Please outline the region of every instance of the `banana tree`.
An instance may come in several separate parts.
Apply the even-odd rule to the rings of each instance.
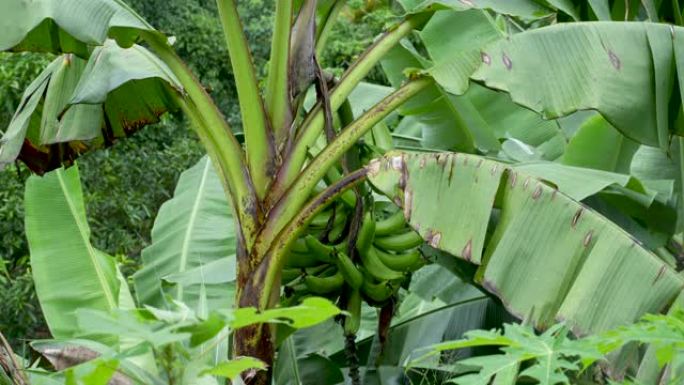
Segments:
[[[1,3],[0,49],[45,51],[62,54],[29,86],[0,146],[0,165],[20,159],[39,174],[69,164],[85,151],[108,145],[157,120],[166,111],[181,110],[188,117],[210,157],[233,213],[236,244],[236,306],[266,310],[279,305],[283,283],[298,279],[311,291],[333,296],[353,314],[363,300],[383,309],[384,318],[391,318],[393,298],[410,273],[424,263],[414,249],[423,242],[479,266],[476,280],[514,314],[543,328],[558,320],[567,320],[578,334],[591,333],[637,319],[645,312],[659,312],[675,298],[684,283],[671,266],[617,225],[578,202],[595,194],[615,198],[627,218],[670,210],[682,193],[679,185],[669,189],[608,170],[602,172],[544,162],[558,159],[565,151],[567,131],[557,119],[580,109],[594,109],[621,137],[668,152],[674,135],[679,134],[681,48],[675,43],[684,30],[670,25],[645,23],[557,23],[586,16],[602,20],[609,2],[591,2],[591,8],[571,1],[399,1],[407,12],[369,47],[338,80],[327,75],[316,60],[345,1],[277,1],[270,60],[263,90],[254,68],[234,0],[216,1],[238,93],[244,142],[239,141],[207,91],[176,54],[171,39],[148,24],[120,0],[11,0]],[[420,127],[419,142],[426,147],[498,157],[500,162],[472,155],[392,153],[369,163],[369,159],[393,146],[386,122],[398,110],[405,128]],[[261,324],[235,330],[233,355],[257,357],[272,368],[275,347],[282,337],[272,326]],[[349,98],[370,70],[381,62],[395,89],[366,108],[354,110]],[[307,269],[313,253],[321,274],[290,275],[286,268]],[[540,154],[536,164],[513,166],[517,153]],[[402,209],[375,204],[369,185]],[[244,378],[251,384],[270,384],[271,371]],[[346,206],[344,215],[319,215],[328,207]],[[181,246],[181,266],[192,255],[190,242]],[[509,97],[488,88],[509,92],[513,101],[541,113],[541,117],[513,103]],[[344,325],[352,339],[357,326],[352,316]],[[648,1],[630,15],[654,12]],[[411,46],[410,36],[417,37],[428,56]],[[658,231],[671,236],[677,229],[666,225]],[[335,238],[342,244],[322,244]],[[577,177],[588,182],[578,188]],[[145,271],[135,281],[145,282]]]

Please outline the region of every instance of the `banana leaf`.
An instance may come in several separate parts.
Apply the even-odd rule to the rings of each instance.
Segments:
[[[451,153],[421,154],[394,152],[371,163],[368,168],[370,182],[402,208],[409,223],[432,246],[479,266],[476,277],[482,287],[499,298],[513,315],[543,329],[558,321],[565,321],[576,335],[592,334],[638,320],[645,313],[662,311],[674,300],[684,285],[684,280],[670,267],[618,226],[539,179],[509,165],[472,155]]]
[[[134,275],[136,294],[140,304],[163,308],[168,307],[167,296],[177,301],[183,302],[194,310],[203,302],[200,294],[204,291],[209,308],[231,308],[233,299],[235,272],[235,255],[236,242],[232,210],[225,197],[221,183],[208,157],[203,157],[197,164],[183,173],[179,179],[173,198],[163,204],[160,209],[153,227],[151,244],[142,251],[143,268]]]
[[[174,95],[181,90],[177,80],[163,63],[141,46],[136,45],[126,49],[119,47],[113,40],[107,40],[103,46],[96,48],[88,61],[68,53],[56,58],[25,91],[21,103],[8,128],[0,140],[0,168],[19,159],[25,163],[35,172],[40,174],[70,163],[83,153],[104,146],[110,145],[117,139],[128,136],[147,124],[156,123],[165,112],[177,109]]]
[[[670,134],[679,134],[680,130],[674,123],[678,111],[669,107],[671,101],[681,107],[676,86],[681,84],[682,51],[678,42],[684,39],[684,29],[662,24],[636,23],[595,22],[560,24],[520,33],[499,41],[482,50],[482,63],[472,77],[493,88],[509,92],[515,102],[538,112],[548,119],[560,117],[580,109],[595,109],[627,137],[643,144],[668,148]]]
[[[141,32],[159,33],[121,0],[5,0],[0,3],[0,12],[5,20],[0,27],[0,51],[10,50],[17,51],[37,51],[59,53],[74,53],[83,57],[89,57],[88,45],[101,45],[109,37],[115,39],[122,47],[129,47],[137,41]]]
[[[63,339],[72,338],[78,335],[80,331],[76,319],[76,310],[85,308],[109,311],[116,309],[121,305],[130,305],[130,294],[112,257],[93,247],[90,240],[90,229],[87,222],[78,169],[73,167],[67,169],[58,169],[42,177],[32,176],[27,180],[25,198],[25,226],[31,258],[32,273],[37,295],[47,323],[53,337]]]

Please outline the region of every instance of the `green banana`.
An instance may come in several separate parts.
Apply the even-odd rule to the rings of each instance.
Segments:
[[[334,275],[326,277],[321,277],[310,275],[304,276],[304,283],[311,293],[319,295],[324,295],[332,293],[339,291],[344,283],[344,279],[342,275],[338,269]]]
[[[378,283],[374,283],[371,279],[365,279],[361,288],[362,293],[370,300],[375,303],[381,303],[386,301],[392,297],[398,290],[399,286],[394,283],[390,281],[382,281]]]
[[[297,253],[306,253],[309,251],[304,240],[305,239],[300,238],[293,242],[291,247],[290,250]]]
[[[346,311],[350,314],[344,320],[344,335],[356,335],[360,327],[361,322],[361,318],[362,300],[360,291],[358,289],[350,291],[347,302]]]
[[[341,251],[337,253],[337,258],[336,263],[341,274],[343,275],[344,279],[351,288],[356,289],[360,288],[364,280],[363,274],[361,272],[350,258],[345,253]]]
[[[402,251],[422,245],[424,242],[423,238],[415,231],[412,230],[405,233],[389,236],[376,238],[374,241],[375,245],[385,250],[392,251]]]
[[[374,250],[377,254],[380,260],[389,268],[396,271],[407,272],[414,271],[423,266],[425,262],[419,250],[415,249],[404,253],[398,253],[396,254],[387,252],[383,250],[374,248]]]
[[[343,178],[343,174],[335,166],[329,168],[326,174],[325,179],[329,186],[337,182]],[[347,190],[341,194],[340,198],[343,203],[347,206],[351,208],[356,207],[356,196],[351,190]]]
[[[285,268],[306,268],[318,266],[326,262],[322,262],[316,254],[311,252],[303,253],[291,252],[287,256],[284,265]]]
[[[333,227],[328,234],[328,239],[332,241],[334,241],[338,240],[342,237],[344,232],[346,228],[346,220],[342,222],[341,222]]]
[[[336,248],[333,246],[326,245],[321,242],[315,237],[311,235],[307,235],[305,238],[305,242],[309,250],[317,256],[319,260],[328,263],[334,263],[334,256],[337,252]]]
[[[293,281],[298,278],[303,274],[301,269],[293,268],[285,268],[282,272],[281,280],[283,285],[287,284]]]
[[[315,228],[324,228],[327,226],[333,211],[334,210],[327,210],[320,213],[313,218],[309,225]],[[346,220],[346,215],[343,210],[338,209],[336,210],[335,217],[333,224],[334,226],[338,225]]]
[[[382,220],[376,222],[375,227],[375,235],[380,236],[393,234],[406,226],[406,221],[402,210],[398,210],[398,211],[386,218]]]
[[[391,280],[401,278],[405,275],[401,272],[393,270],[386,266],[379,257],[375,248],[371,247],[366,253],[360,254],[361,261],[368,274],[379,280]]]
[[[365,213],[365,214],[358,232],[356,243],[356,247],[361,255],[366,254],[372,245],[375,234],[375,222],[373,219],[372,213],[369,211]]]

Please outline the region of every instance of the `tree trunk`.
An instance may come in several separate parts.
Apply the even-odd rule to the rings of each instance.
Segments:
[[[244,327],[235,330],[233,336],[233,357],[240,357],[247,356],[259,359],[267,365],[267,371],[249,371],[242,374],[245,385],[271,385],[275,350],[272,330],[270,324],[258,324]],[[263,269],[252,268],[243,246],[243,242],[239,242],[237,251],[238,259],[237,293],[236,301],[239,307],[253,307],[261,310],[261,300],[264,293]]]
[[[274,343],[272,339],[270,324],[260,324],[256,325],[251,325],[234,331],[234,357],[245,356],[249,356],[262,360],[267,366],[267,370],[263,371],[250,371],[243,373],[243,380],[246,385],[270,385],[273,373],[274,349]]]

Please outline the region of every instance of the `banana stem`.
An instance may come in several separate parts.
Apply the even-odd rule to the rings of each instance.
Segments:
[[[217,0],[217,5],[234,75],[234,79],[238,95],[243,127],[248,164],[257,196],[260,200],[265,196],[275,167],[274,160],[275,151],[272,134],[259,90],[251,55],[237,10],[235,0]]]
[[[356,334],[350,334],[345,336],[345,353],[348,365],[349,365],[349,375],[351,379],[352,385],[361,385],[361,380],[359,367],[360,361],[359,363],[358,351],[356,341]]]
[[[267,84],[266,99],[266,105],[271,121],[271,125],[273,129],[276,143],[281,143],[288,131],[292,120],[292,111],[290,103],[288,80],[291,30],[293,7],[293,0],[280,0],[276,2],[276,18],[272,41]]]
[[[164,38],[152,33],[143,33],[142,36],[156,54],[169,68],[179,80],[188,96],[180,100],[182,107],[193,123],[204,146],[218,170],[228,197],[233,203],[241,229],[246,238],[247,244],[251,244],[257,227],[257,201],[252,182],[242,149],[232,132],[230,127],[218,108],[197,79]]]
[[[331,110],[337,111],[356,86],[384,56],[388,51],[413,30],[420,21],[414,17],[410,17],[386,33],[364,52],[361,56],[345,73],[339,83],[332,91],[330,97]],[[319,103],[309,114],[301,126],[300,131],[291,148],[287,153],[269,194],[272,202],[278,199],[293,182],[298,177],[299,173],[307,158],[308,150],[313,144],[324,129],[325,121],[322,107]]]
[[[258,268],[254,278],[263,277],[263,295],[261,306],[266,307],[268,296],[264,293],[269,293],[274,290],[280,290],[274,284],[278,277],[283,267],[285,258],[291,245],[301,234],[314,217],[343,193],[359,183],[365,180],[368,171],[364,168],[351,173],[329,187],[309,202],[305,207],[301,209],[296,217],[280,232],[278,236],[271,244]]]

